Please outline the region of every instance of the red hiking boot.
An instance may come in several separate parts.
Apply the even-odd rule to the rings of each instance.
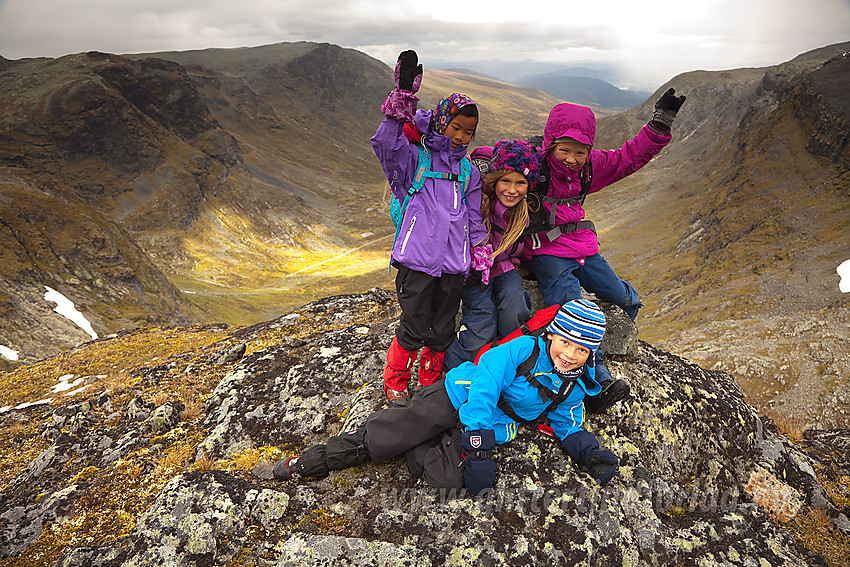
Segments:
[[[419,384],[422,386],[427,386],[432,384],[442,378],[445,352],[435,352],[428,347],[424,347],[421,352],[419,371]]]
[[[384,390],[391,405],[404,406],[409,402],[410,397],[406,390],[411,377],[411,369],[416,359],[417,351],[408,351],[399,344],[397,338],[394,338],[388,350],[387,361],[383,373]]]

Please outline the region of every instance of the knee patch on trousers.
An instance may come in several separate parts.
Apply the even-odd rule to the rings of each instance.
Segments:
[[[365,445],[365,428],[361,428],[356,430],[342,433],[327,440],[327,467],[331,470],[339,470],[359,465],[370,459],[369,452]]]

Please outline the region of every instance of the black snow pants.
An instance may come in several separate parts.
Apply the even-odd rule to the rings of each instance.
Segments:
[[[371,414],[362,428],[332,437],[324,444],[313,446],[302,455],[295,466],[298,473],[303,477],[325,478],[330,470],[338,470],[359,465],[370,459],[378,465],[401,455],[406,455],[409,471],[416,476],[423,476],[427,483],[434,488],[459,489],[463,487],[463,458],[459,442],[460,428],[457,411],[452,405],[442,380],[416,391],[408,406],[387,408]]]

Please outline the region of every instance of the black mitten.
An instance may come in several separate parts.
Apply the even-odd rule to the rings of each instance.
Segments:
[[[678,112],[686,98],[684,95],[676,97],[674,88],[669,88],[654,105],[654,112],[650,124],[657,130],[664,132],[669,131]]]
[[[562,449],[578,464],[581,469],[589,474],[601,485],[605,485],[612,479],[618,468],[618,460],[615,454],[609,450],[600,448],[597,440],[593,434],[583,430],[568,435],[561,443]]]
[[[601,449],[592,452],[587,463],[581,465],[581,468],[587,472],[596,480],[599,485],[606,485],[613,477],[618,467],[618,460],[615,454],[609,450],[605,449]]]
[[[625,380],[619,379],[609,379],[601,383],[602,389],[601,393],[595,396],[589,396],[585,398],[585,407],[588,413],[603,413],[615,404],[628,396],[630,392],[630,386]],[[599,374],[599,368],[605,368],[597,366],[597,377]]]
[[[406,50],[399,55],[396,68],[397,76],[397,88],[407,91],[417,92],[420,85],[423,71],[422,65],[418,63],[418,56],[416,52],[412,50]]]

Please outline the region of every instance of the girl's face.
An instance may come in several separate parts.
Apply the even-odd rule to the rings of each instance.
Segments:
[[[587,146],[578,142],[572,141],[558,142],[552,150],[552,157],[557,161],[571,169],[576,169],[584,166],[588,156],[589,150]]]
[[[444,135],[450,138],[452,149],[456,148],[463,145],[468,145],[471,141],[477,126],[478,118],[468,116],[456,115],[449,123],[446,128]]]
[[[500,177],[495,183],[494,186],[495,193],[498,199],[505,207],[510,208],[518,204],[527,194],[529,187],[526,177],[516,171],[511,171]]]
[[[583,346],[555,333],[549,332],[547,335],[551,342],[550,351],[550,357],[556,369],[561,372],[565,372],[579,368],[585,364],[591,352],[589,348]]]

